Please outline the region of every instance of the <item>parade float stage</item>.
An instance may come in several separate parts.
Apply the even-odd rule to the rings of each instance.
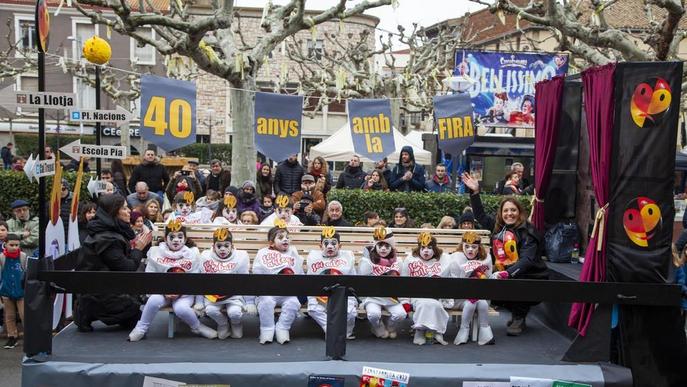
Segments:
[[[135,343],[126,342],[128,331],[94,322],[95,333],[79,333],[73,323],[53,338],[53,354],[44,362],[24,361],[22,378],[24,386],[62,386],[66,387],[99,386],[142,386],[145,375],[194,384],[219,384],[235,386],[308,386],[309,375],[344,376],[346,386],[359,386],[363,365],[410,373],[410,386],[461,386],[463,381],[507,381],[513,376],[566,380],[597,386],[632,386],[632,381],[629,369],[607,364],[583,364],[567,363],[560,360],[570,345],[570,339],[542,322],[541,314],[546,314],[546,304],[533,308],[527,320],[528,330],[521,337],[507,337],[505,327],[510,314],[502,310],[499,316],[490,318],[497,344],[479,347],[474,341],[462,346],[436,344],[419,346],[412,344],[410,321],[405,319],[396,341],[372,338],[367,321],[358,319],[355,331],[357,339],[348,341],[345,361],[326,359],[324,335],[312,319],[301,317],[297,319],[291,331],[292,341],[284,346],[276,343],[261,346],[258,342],[258,321],[256,317],[246,318],[244,325],[244,339],[209,340],[193,336],[184,324],[179,324],[175,338],[167,339],[167,313],[158,313],[145,340]],[[446,336],[451,342],[457,333],[456,325],[450,322]]]

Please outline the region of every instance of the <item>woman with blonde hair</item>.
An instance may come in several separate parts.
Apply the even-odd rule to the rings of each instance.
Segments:
[[[451,229],[455,228],[456,224],[454,218],[450,216],[443,216],[440,221],[440,222],[437,227],[439,229]]]

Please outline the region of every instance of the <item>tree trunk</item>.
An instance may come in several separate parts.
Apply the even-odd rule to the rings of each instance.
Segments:
[[[233,132],[232,137],[231,161],[232,185],[239,186],[244,180],[254,180],[256,173],[256,154],[253,131],[254,119],[254,91],[256,87],[254,78],[248,77],[241,82],[231,83],[232,87],[245,90],[230,89],[230,95],[231,115]]]

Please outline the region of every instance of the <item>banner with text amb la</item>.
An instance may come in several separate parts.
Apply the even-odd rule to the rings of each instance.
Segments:
[[[360,99],[347,101],[349,124],[355,153],[374,161],[379,161],[395,151],[395,146],[391,113],[390,101],[387,99]]]
[[[568,58],[567,54],[489,52],[470,50],[456,50],[454,76],[466,76],[474,82],[467,90],[473,103],[477,121],[486,126],[533,128],[535,111],[534,100],[534,86],[537,82],[566,74],[568,66]]]
[[[475,138],[475,134],[473,118],[473,107],[469,96],[465,93],[451,95],[437,96],[433,98],[435,122],[435,127],[437,131],[439,140],[438,147],[444,152],[455,155],[459,154],[473,143]]]
[[[141,78],[141,100],[140,127],[141,137],[167,151],[171,151],[196,142],[196,87],[194,83],[144,74]]]
[[[254,134],[256,149],[269,158],[276,161],[284,160],[300,151],[303,97],[270,93],[257,92],[255,96],[255,107]]]

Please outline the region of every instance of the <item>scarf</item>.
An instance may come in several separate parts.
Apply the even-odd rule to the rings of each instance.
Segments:
[[[449,183],[449,179],[448,175],[445,175],[443,179],[440,181],[437,175],[434,175],[433,177],[433,181],[438,184],[445,185],[446,185]]]
[[[21,249],[17,249],[17,251],[13,253],[11,253],[6,249],[8,248],[4,248],[3,251],[3,255],[8,259],[17,259],[20,257]]]

